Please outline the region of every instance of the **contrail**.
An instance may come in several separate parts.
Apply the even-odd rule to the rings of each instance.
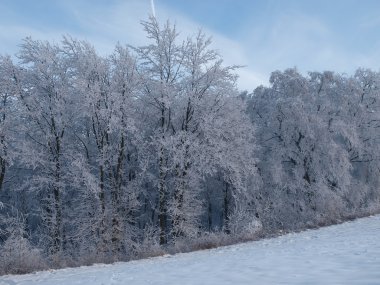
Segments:
[[[154,4],[154,0],[150,0],[151,7],[152,13],[152,15],[155,19],[156,17],[155,8]]]

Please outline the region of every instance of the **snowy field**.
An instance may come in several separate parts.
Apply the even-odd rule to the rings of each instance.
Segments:
[[[87,267],[42,272],[26,275],[0,277],[0,284],[40,284],[81,284],[85,285],[116,284],[178,284],[182,285],[189,284],[311,284],[380,284],[380,215],[342,224],[295,234],[289,234],[281,237],[227,247],[172,256],[167,256],[111,265],[98,265]]]

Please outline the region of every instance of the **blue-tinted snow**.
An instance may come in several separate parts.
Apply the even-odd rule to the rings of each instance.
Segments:
[[[155,258],[111,265],[101,265],[36,273],[27,275],[0,277],[0,284],[81,284],[85,285],[116,284],[181,284],[294,284],[380,284],[380,216],[374,216],[334,226],[287,235],[276,238],[210,250]]]

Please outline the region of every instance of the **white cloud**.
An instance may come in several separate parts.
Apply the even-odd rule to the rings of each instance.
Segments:
[[[92,43],[97,47],[101,49],[101,52],[112,52],[114,45],[118,42],[136,45],[140,45],[146,42],[144,33],[140,24],[140,21],[148,18],[150,11],[149,1],[141,1],[131,0],[129,1],[121,2],[115,5],[107,5],[88,7],[82,7],[80,1],[74,2],[67,2],[65,7],[75,18],[82,31],[80,35],[84,38]]]
[[[283,69],[297,65],[302,68],[305,66],[315,66],[320,62],[315,59],[328,55],[324,52],[331,49],[330,45],[332,36],[329,28],[316,18],[293,14],[279,16],[270,26],[264,26],[264,24],[252,23],[253,29],[245,28],[239,38],[250,51],[250,60],[257,65],[259,69],[266,73],[279,69]]]
[[[267,84],[271,71],[297,66],[302,73],[311,70],[324,70],[328,69],[340,72],[353,72],[356,67],[363,66],[375,68],[380,59],[379,46],[373,48],[371,53],[359,54],[339,45],[338,36],[330,26],[317,17],[294,12],[280,14],[269,21],[252,19],[234,35],[234,40],[196,22],[168,6],[165,6],[157,1],[155,6],[157,19],[163,23],[167,19],[176,24],[182,38],[195,34],[200,27],[208,35],[212,36],[213,42],[212,47],[219,51],[227,65],[240,65],[245,66],[237,71],[240,77],[238,81],[239,88],[251,91],[260,84]],[[68,33],[78,38],[86,40],[93,44],[101,54],[108,54],[112,52],[116,43],[136,45],[143,45],[148,41],[140,23],[142,19],[146,20],[151,12],[150,0],[115,1],[113,5],[106,5],[95,2],[90,6],[85,2],[70,0],[60,4],[65,13],[73,19],[73,27],[77,26],[77,29],[67,30],[65,26],[60,30],[47,27],[42,30],[15,24],[0,28],[0,52],[15,53],[22,38],[30,35],[38,39],[59,41],[62,35]]]
[[[114,5],[100,5],[95,2],[90,6],[86,3],[79,1],[68,1],[60,3],[63,14],[68,15],[73,22],[72,27],[78,27],[69,29],[63,26],[62,29],[51,28],[47,26],[42,30],[32,26],[22,26],[17,23],[8,23],[7,26],[0,26],[0,53],[4,53],[15,54],[18,50],[23,38],[30,36],[36,39],[53,41],[54,42],[60,41],[62,35],[69,34],[74,37],[88,41],[95,46],[100,53],[104,55],[112,52],[116,43],[127,44],[138,46],[147,43],[146,35],[141,25],[141,20],[147,20],[151,10],[150,1],[133,0],[116,2]],[[200,28],[208,35],[212,37],[213,41],[212,47],[218,50],[227,65],[244,65],[245,67],[236,71],[240,76],[238,83],[239,88],[251,90],[258,85],[265,82],[264,76],[257,70],[253,70],[249,64],[249,58],[244,47],[240,42],[232,40],[205,27],[198,23],[193,21],[184,15],[166,6],[156,4],[156,13],[157,19],[163,23],[168,19],[177,26],[181,38],[185,38],[196,33]]]
[[[373,47],[373,52],[369,53],[361,53],[356,49],[351,49],[340,41],[340,34],[320,18],[313,16],[293,12],[276,16],[273,21],[260,22],[255,23],[255,18],[242,30],[239,36],[239,40],[246,49],[250,51],[249,56],[247,56],[248,64],[253,66],[258,73],[264,75],[268,79],[270,72],[296,66],[301,72],[331,70],[338,72],[353,73],[356,68],[361,67],[366,67],[378,69],[378,63],[380,59],[380,41],[377,47]]]
[[[184,38],[193,35],[200,29],[207,35],[212,37],[212,48],[216,49],[222,57],[226,65],[237,65],[244,66],[236,71],[239,76],[238,82],[238,87],[243,90],[251,91],[258,86],[267,83],[268,79],[265,74],[261,73],[258,69],[254,70],[250,64],[249,53],[247,53],[246,48],[242,42],[229,38],[207,27],[203,26],[199,23],[193,21],[184,15],[167,7],[160,6],[159,9],[156,4],[156,13],[158,19],[168,19],[177,25],[180,35]]]
[[[66,34],[62,31],[51,30],[47,31],[41,31],[30,27],[15,25],[10,25],[6,27],[0,25],[0,38],[2,39],[0,42],[0,54],[8,54],[13,55],[17,53],[21,44],[23,39],[30,36],[35,39],[52,41],[53,42],[57,42],[61,40],[63,34]]]
[[[73,12],[76,16],[77,20],[86,32],[82,36],[104,53],[108,53],[112,51],[114,44],[118,41],[134,45],[141,45],[147,42],[146,36],[140,24],[141,20],[146,20],[151,11],[150,2],[146,1],[135,1],[121,2],[115,6],[104,8],[100,12],[95,9],[90,10],[83,14],[76,3],[70,3],[65,7]],[[193,21],[184,15],[165,6],[155,4],[156,16],[162,23],[168,19],[172,23],[176,25],[182,39],[195,34],[200,28],[208,35],[212,37],[213,41],[212,47],[218,50],[227,65],[243,65],[247,67],[237,70],[239,77],[238,84],[239,88],[244,89],[252,90],[257,86],[266,82],[265,76],[257,71],[252,70],[251,66],[247,66],[249,60],[242,43],[230,39]]]

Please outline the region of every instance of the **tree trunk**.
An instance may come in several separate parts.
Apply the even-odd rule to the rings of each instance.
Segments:
[[[164,161],[164,152],[162,146],[160,152],[159,169],[160,167],[159,174],[160,179],[159,184],[159,215],[160,237],[160,244],[166,244],[167,242],[166,234],[167,228],[167,220],[166,195],[165,182]]]
[[[0,172],[0,192],[2,191],[4,182],[5,174],[6,170],[6,166],[5,162],[6,163],[4,159],[0,157],[0,163],[1,167]]]
[[[211,231],[212,229],[212,206],[210,194],[208,193],[207,197],[208,201],[208,230]]]
[[[227,181],[226,184],[224,194],[224,227],[225,233],[229,234],[230,233],[229,224],[229,210],[230,212],[229,205],[229,196],[228,198],[229,192],[229,184]]]
[[[159,216],[160,238],[160,244],[167,244],[167,239],[166,235],[167,231],[167,211],[166,198],[167,200],[166,193],[166,178],[165,161],[165,157],[164,147],[162,146],[160,147],[159,162]],[[161,126],[162,138],[164,142],[165,136],[165,109],[166,108],[162,107],[161,114]]]
[[[53,249],[54,253],[62,252],[62,212],[60,182],[61,184],[61,175],[60,152],[60,138],[56,134],[55,139],[56,154],[55,152],[54,156],[55,164],[54,176],[54,180],[53,195],[54,199],[53,204],[54,202],[55,218],[55,223],[53,226]],[[54,130],[55,132],[55,124],[53,119],[52,119]]]
[[[122,232],[121,226],[122,227],[121,215],[122,217],[121,204],[121,195],[122,177],[123,167],[125,155],[124,150],[125,152],[125,143],[124,136],[121,137],[120,146],[116,169],[114,175],[114,184],[111,191],[112,205],[113,210],[112,225],[112,235],[111,240],[113,245],[113,249],[114,253],[119,253],[122,249],[122,239],[123,241]]]
[[[105,218],[105,207],[106,209],[105,202],[105,174],[104,167],[102,164],[99,169],[100,179],[100,187],[99,198],[101,210],[100,216],[101,215],[99,223],[99,233],[100,243],[99,251],[105,253],[106,251],[106,244],[107,242],[105,238],[106,229]]]

